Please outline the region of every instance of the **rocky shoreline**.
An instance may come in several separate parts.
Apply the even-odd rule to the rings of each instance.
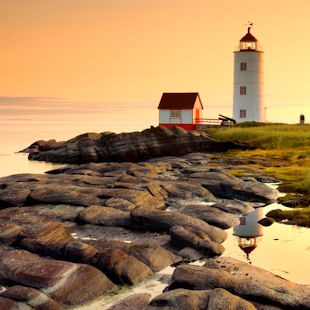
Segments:
[[[271,273],[233,259],[220,257],[225,250],[222,243],[227,237],[226,229],[239,224],[239,217],[250,212],[255,208],[276,201],[277,191],[260,182],[269,178],[257,172],[246,178],[237,178],[228,172],[233,166],[214,159],[212,155],[204,153],[190,153],[182,156],[166,156],[139,162],[88,163],[56,169],[43,174],[21,174],[0,178],[0,283],[3,288],[0,294],[0,309],[62,309],[86,303],[100,296],[115,294],[122,285],[137,285],[168,266],[176,266],[170,284],[162,294],[152,299],[149,294],[135,294],[117,302],[110,310],[135,309],[187,309],[310,309],[310,288],[290,282]],[[203,266],[194,266],[188,263],[202,258],[207,260]]]
[[[179,127],[174,126],[170,129],[160,126],[157,127],[152,127],[141,132],[136,132],[116,134],[111,132],[95,133],[85,133],[67,141],[58,142],[54,140],[45,141],[41,140],[34,143],[20,152],[30,153],[28,159],[56,163],[79,164],[91,162],[135,162],[163,156],[178,156],[193,152],[199,152],[203,151],[212,152],[219,152],[226,151],[230,149],[245,149],[250,147],[244,143],[227,141],[216,141],[209,133],[198,131],[187,131]]]

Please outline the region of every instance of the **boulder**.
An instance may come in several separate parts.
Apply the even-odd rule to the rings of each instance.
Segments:
[[[79,214],[79,219],[87,223],[108,226],[130,226],[131,220],[129,212],[122,211],[115,208],[100,206],[91,206],[82,210]]]
[[[180,257],[170,252],[159,246],[148,243],[142,244],[131,243],[126,253],[133,256],[151,268],[154,272],[158,272],[166,267],[177,263],[181,261]]]
[[[64,249],[64,258],[71,261],[78,262],[87,263],[87,264],[91,263],[93,257],[97,254],[98,250],[94,247],[88,244],[78,241],[74,240],[68,243],[67,243]]]
[[[71,234],[64,228],[62,224],[53,222],[48,222],[44,223],[37,223],[37,225],[29,226],[24,229],[19,235],[20,238],[28,238],[35,239],[40,242],[57,243],[64,243],[69,242],[72,238]]]
[[[34,309],[39,310],[64,310],[64,308],[55,301],[49,297],[45,294],[33,288],[21,286],[19,285],[15,285],[0,293],[0,296],[3,297],[9,298],[17,302],[20,302]]]
[[[15,242],[17,238],[19,233],[23,230],[23,227],[14,224],[6,223],[2,223],[4,224],[0,224],[0,243],[7,245],[9,245]]]
[[[157,272],[165,268],[166,267],[181,261],[180,257],[172,253],[161,247],[154,244],[148,243],[142,243],[144,244],[136,243],[131,243],[119,241],[109,240],[83,240],[83,242],[91,245],[100,250],[107,249],[119,249],[123,251],[128,255],[130,255],[134,257],[152,269],[152,271]]]
[[[186,259],[191,262],[194,261],[201,259],[205,256],[198,251],[190,247],[184,247],[183,249],[178,252],[178,255]]]
[[[39,241],[35,239],[27,238],[23,238],[19,243],[19,247],[33,253],[38,254],[42,256],[49,256],[58,259],[64,259],[64,253],[67,242],[61,243],[53,243],[49,242]]]
[[[42,258],[36,255],[23,250],[8,251],[0,256],[0,276],[5,281],[18,283],[18,284],[32,287],[39,290],[61,304],[66,305],[74,305],[84,303],[104,294],[106,294],[116,290],[116,286],[101,272],[93,267],[87,265],[75,264],[58,260],[54,260]]]
[[[151,269],[147,266],[132,256],[128,255],[123,251],[119,249],[107,249],[105,250],[99,250],[93,258],[92,260],[92,264],[107,274],[110,278],[116,282],[121,283],[135,284],[144,280],[150,277],[153,273]]]
[[[157,231],[159,232],[164,231],[169,231],[170,228],[176,225],[191,227],[199,230],[207,234],[211,239],[213,241],[221,243],[227,238],[227,233],[222,230],[222,229],[212,226],[201,220],[190,216],[173,212],[157,210],[148,210],[140,208],[135,208],[137,209],[132,210],[130,214],[133,223],[148,230]]]
[[[258,223],[266,227],[271,226],[275,221],[276,220],[270,217],[266,217],[258,221]]]
[[[129,309],[136,310],[144,310],[146,306],[148,306],[151,296],[150,294],[144,293],[138,293],[140,294],[135,294],[127,297],[121,300],[112,306],[107,309],[110,310],[131,310]]]
[[[182,265],[177,267],[172,275],[173,282],[169,288],[189,288],[197,290],[207,289],[222,288],[226,289],[232,293],[248,300],[254,300],[259,303],[274,306],[283,309],[310,309],[310,288],[306,286],[297,284],[289,281],[262,269],[234,259],[226,257],[210,260],[202,267],[190,265]]]
[[[22,207],[25,203],[26,199],[27,199],[31,192],[30,188],[33,186],[31,184],[17,183],[6,183],[4,178],[3,177],[1,181],[0,192],[0,209],[4,208],[13,207]]]
[[[219,255],[223,253],[225,249],[222,245],[216,242],[212,241],[206,233],[200,230],[194,229],[191,227],[185,227],[177,225],[170,228],[169,233],[171,238],[171,242],[175,245],[182,248],[188,246],[193,248],[205,254],[210,257],[210,256],[214,256]]]
[[[154,298],[146,309],[147,310],[208,310],[218,310],[222,309],[229,310],[254,310],[256,309],[252,304],[245,300],[239,297],[234,295],[223,289],[218,288],[213,290],[197,290],[195,291],[183,289],[178,289],[166,292]]]

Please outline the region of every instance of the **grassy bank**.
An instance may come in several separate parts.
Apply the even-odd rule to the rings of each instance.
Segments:
[[[245,142],[256,149],[241,151],[236,150],[227,152],[226,158],[248,158],[253,160],[246,166],[250,166],[263,170],[264,173],[272,176],[282,181],[279,187],[280,191],[287,193],[286,197],[281,198],[281,200],[292,199],[296,199],[300,200],[303,207],[308,207],[310,204],[310,125],[267,124],[253,123],[242,123],[234,126],[217,128],[212,130],[215,139]],[[310,226],[310,209],[304,209],[304,211],[288,211],[280,215],[292,222],[296,222],[304,226]],[[233,172],[237,174],[243,173],[236,167]]]
[[[214,130],[214,137],[220,140],[236,140],[248,143],[251,146],[267,150],[275,150],[273,149],[282,150],[296,148],[309,148],[309,152],[308,155],[310,155],[310,125],[269,124],[253,123],[242,123],[235,126],[227,127],[222,127]]]

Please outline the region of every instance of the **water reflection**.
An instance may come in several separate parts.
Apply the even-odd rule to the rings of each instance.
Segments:
[[[239,248],[246,254],[247,260],[251,261],[250,260],[250,253],[257,248],[259,242],[261,242],[263,234],[263,226],[257,222],[264,217],[263,212],[263,208],[257,208],[256,210],[240,218],[240,225],[236,226],[233,230],[233,235],[237,237]]]

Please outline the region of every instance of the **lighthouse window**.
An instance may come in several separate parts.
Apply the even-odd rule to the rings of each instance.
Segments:
[[[247,63],[240,63],[240,71],[246,71],[247,69]]]
[[[181,116],[181,110],[171,110],[171,115],[170,113],[171,118],[180,118]]]
[[[241,86],[240,89],[240,95],[246,95],[246,86]]]
[[[240,118],[246,118],[246,110],[240,110]]]

